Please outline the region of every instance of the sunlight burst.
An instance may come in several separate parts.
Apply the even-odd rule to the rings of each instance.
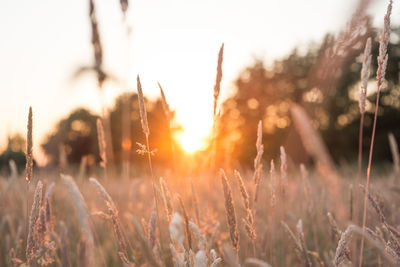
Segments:
[[[198,132],[191,130],[184,130],[182,133],[178,134],[177,139],[184,150],[189,153],[193,153],[200,150],[204,149],[206,146],[205,137],[200,134]]]

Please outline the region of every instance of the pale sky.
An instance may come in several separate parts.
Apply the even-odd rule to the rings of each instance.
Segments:
[[[223,0],[144,0],[130,1],[128,22],[132,29],[132,39],[127,39],[118,0],[95,0],[105,59],[105,68],[127,82],[129,88],[120,88],[112,84],[105,87],[105,99],[110,106],[115,96],[127,90],[136,91],[136,75],[140,74],[145,95],[151,98],[157,97],[159,93],[156,82],[161,81],[171,107],[177,111],[177,118],[190,134],[206,134],[211,124],[212,103],[218,51],[221,43],[225,43],[223,70],[222,95],[227,96],[232,89],[232,83],[242,69],[253,62],[255,58],[262,58],[268,63],[285,55],[298,45],[306,45],[312,41],[319,41],[328,32],[336,32],[345,24],[358,1],[352,0]],[[25,134],[28,109],[31,104],[34,112],[34,152],[37,157],[41,157],[40,145],[59,119],[66,116],[74,107],[85,106],[99,114],[101,102],[94,75],[86,75],[74,80],[71,76],[79,66],[92,64],[93,52],[90,43],[90,28],[88,16],[88,0],[0,0],[0,152],[4,148],[7,134],[18,132]],[[369,11],[374,17],[375,25],[381,26],[388,1],[379,0],[370,7]],[[399,8],[395,1],[392,17],[394,23],[398,22]],[[195,121],[198,127],[191,127]]]

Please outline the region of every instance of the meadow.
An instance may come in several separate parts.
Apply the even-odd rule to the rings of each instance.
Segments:
[[[137,79],[138,101],[140,116],[143,144],[139,143],[137,153],[143,156],[144,167],[136,169],[131,165],[131,175],[127,177],[120,166],[115,167],[108,154],[107,125],[104,115],[97,119],[97,137],[100,162],[96,162],[96,168],[88,168],[86,159],[82,159],[80,166],[69,165],[64,154],[59,166],[38,167],[34,165],[32,136],[35,131],[35,120],[41,121],[30,107],[27,119],[26,167],[23,173],[19,172],[14,161],[9,162],[10,173],[2,172],[0,179],[0,266],[167,266],[186,267],[229,266],[361,266],[400,266],[400,167],[398,145],[394,136],[389,134],[392,161],[380,166],[374,166],[373,147],[387,144],[374,143],[377,126],[380,90],[384,85],[386,68],[388,60],[387,47],[389,42],[392,1],[390,1],[384,20],[384,27],[380,37],[376,79],[377,95],[373,125],[363,132],[367,93],[371,61],[371,38],[365,43],[360,81],[361,85],[359,101],[361,115],[358,164],[336,164],[332,159],[318,130],[314,126],[304,107],[292,103],[290,110],[292,120],[301,142],[314,164],[294,164],[282,143],[278,158],[264,158],[263,122],[261,118],[254,132],[256,153],[251,159],[253,166],[236,164],[219,166],[215,158],[219,151],[215,134],[211,139],[209,148],[199,161],[202,167],[189,169],[184,172],[174,166],[159,166],[152,161],[158,153],[152,145],[145,101],[139,75]],[[95,65],[89,69],[97,75],[99,88],[108,77],[102,67],[102,51],[93,1],[89,2]],[[214,126],[222,123],[219,107],[224,43],[218,53],[213,112]],[[362,162],[362,141],[368,134],[370,145],[368,161]],[[169,127],[172,114],[160,84],[163,108]],[[186,159],[179,159],[183,165],[194,164],[193,156],[188,155]],[[122,10],[127,9],[128,1],[121,1]]]

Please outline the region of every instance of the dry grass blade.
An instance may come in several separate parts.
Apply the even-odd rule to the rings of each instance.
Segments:
[[[258,190],[261,179],[262,171],[262,167],[263,167],[261,162],[262,160],[262,156],[264,151],[264,147],[262,143],[262,132],[263,134],[262,127],[262,121],[260,120],[258,124],[257,131],[257,135],[256,146],[257,152],[256,156],[254,160],[254,175],[255,191],[255,195],[254,199],[256,203],[258,196]]]
[[[43,187],[43,183],[39,180],[36,187],[32,206],[29,221],[29,230],[27,239],[26,256],[27,261],[29,266],[34,257],[34,253],[38,245],[36,242],[35,230],[40,211],[41,203],[41,198]]]
[[[61,254],[61,262],[63,267],[69,267],[71,266],[69,253],[68,238],[67,240],[68,234],[68,230],[64,222],[61,222],[60,224],[60,228],[61,234],[60,232]]]
[[[106,144],[104,130],[102,122],[100,118],[98,118],[96,122],[97,130],[97,134],[99,149],[100,156],[102,160],[102,165],[105,166],[106,166],[107,162],[106,149]]]
[[[280,149],[280,155],[281,165],[280,169],[281,173],[281,177],[285,182],[287,178],[287,158],[285,150],[283,146],[281,146]]]
[[[174,246],[171,242],[169,245],[172,256],[173,262],[175,267],[185,267],[184,260],[181,255],[179,255]]]
[[[394,136],[393,133],[389,133],[388,136],[389,142],[393,160],[393,165],[394,171],[396,174],[400,173],[400,157],[398,147],[398,145]]]
[[[91,42],[93,47],[95,60],[94,69],[96,72],[99,86],[102,87],[102,85],[106,78],[106,74],[104,73],[102,65],[103,63],[103,51],[98,28],[98,24],[94,2],[94,0],[89,0],[89,15],[91,27],[91,31],[92,35]]]
[[[48,188],[46,194],[44,206],[45,208],[46,224],[46,228],[50,231],[48,232],[52,231],[53,225],[52,219],[52,215],[51,200],[55,185],[55,184],[53,181]]]
[[[104,200],[108,208],[112,221],[114,233],[116,237],[119,247],[123,255],[122,259],[129,259],[128,254],[128,244],[131,251],[132,249],[124,231],[124,229],[122,228],[118,213],[118,209],[117,209],[115,204],[111,197],[100,183],[94,178],[89,178],[90,182],[93,183]]]
[[[254,242],[256,238],[256,231],[254,225],[254,218],[253,213],[250,207],[250,200],[245,186],[242,178],[240,174],[236,169],[234,172],[234,176],[235,176],[238,182],[243,202],[246,212],[246,219],[243,219],[244,221],[246,232],[249,238]],[[253,249],[255,250],[255,246],[253,242]],[[254,250],[253,254],[255,254]]]
[[[182,211],[184,218],[185,232],[188,245],[188,250],[192,250],[192,240],[190,228],[189,223],[189,218],[186,211],[182,198],[179,195],[178,198]]]
[[[341,235],[336,251],[333,263],[335,267],[342,266],[342,265],[346,259],[348,252],[348,246],[352,238],[354,226],[350,225]]]
[[[114,202],[111,197],[104,188],[98,181],[98,180],[94,178],[90,178],[89,181],[95,185],[98,191],[106,202],[108,208],[113,212],[117,212],[117,209]]]
[[[276,195],[277,180],[276,177],[274,161],[272,160],[271,159],[270,166],[270,192],[271,196],[270,201],[271,207],[275,207],[276,203],[277,196]]]
[[[162,199],[165,207],[165,210],[168,222],[169,222],[173,214],[173,209],[172,198],[170,192],[164,179],[161,176],[160,180],[161,190]]]
[[[206,238],[205,235],[202,234],[200,229],[194,222],[190,221],[189,224],[189,226],[191,230],[194,234],[194,235],[197,240],[198,245],[198,249],[201,250],[205,251],[207,246]]]
[[[234,170],[234,175],[238,182],[244,206],[246,210],[250,210],[250,201],[248,193],[245,186],[242,178],[240,174],[237,170]]]
[[[384,19],[384,27],[383,31],[381,35],[380,42],[378,59],[377,80],[378,88],[380,88],[385,77],[387,63],[388,57],[387,53],[387,49],[389,41],[390,33],[390,18],[392,10],[392,6],[393,2],[394,1],[390,0]]]
[[[305,265],[305,266],[310,267],[312,266],[308,251],[305,241],[304,236],[303,228],[302,224],[302,220],[299,220],[297,226],[296,224],[298,240],[301,247],[301,251],[304,259]]]
[[[329,223],[331,227],[332,232],[339,240],[340,236],[341,238],[342,232],[338,227],[336,221],[333,217],[331,213],[329,212],[328,211],[327,215]]]
[[[144,98],[141,84],[140,79],[138,74],[137,79],[137,89],[138,93],[139,109],[140,114],[141,122],[143,132],[147,137],[150,133],[148,125],[147,115]]]
[[[214,89],[214,107],[213,112],[214,118],[215,118],[217,114],[217,110],[218,100],[220,92],[220,86],[222,78],[222,65],[223,59],[224,43],[222,43],[222,44],[219,51],[218,57],[218,61],[216,79]]]
[[[148,230],[149,228],[148,234],[148,238],[150,246],[152,249],[156,246],[157,239],[156,238],[157,220],[156,212],[153,209],[153,211],[151,214],[151,216],[148,225]]]
[[[158,84],[160,91],[163,109],[166,117],[167,119],[168,125],[171,119],[171,113],[170,108],[168,104],[162,87],[160,83],[158,81],[157,85]]]
[[[377,75],[377,91],[375,109],[374,119],[372,129],[370,148],[368,161],[367,174],[367,178],[364,197],[363,217],[362,222],[362,228],[365,232],[367,214],[366,205],[367,207],[367,202],[369,187],[371,170],[374,144],[378,114],[381,87],[385,76],[388,58],[387,49],[390,33],[390,17],[392,10],[392,0],[390,0],[384,20],[384,28],[381,36],[379,50],[379,54],[377,60],[378,64]],[[360,254],[359,267],[361,267],[362,263],[364,243],[364,238],[362,237],[361,243]]]
[[[293,119],[294,125],[300,136],[303,144],[308,154],[311,155],[316,162],[326,168],[329,168],[329,171],[333,171],[333,162],[323,141],[321,136],[313,126],[309,117],[303,107],[299,106],[301,105],[293,104],[290,110]]]
[[[379,217],[381,222],[388,231],[389,233],[392,245],[393,246],[395,247],[395,251],[397,252],[399,257],[400,257],[400,243],[398,239],[400,237],[400,233],[393,227],[392,227],[388,224],[385,216],[383,212],[375,198],[374,198],[370,192],[368,192],[368,197],[370,201],[371,204],[377,213]],[[360,185],[360,186],[365,193],[367,191],[366,190],[364,186]]]
[[[342,233],[341,238],[338,243],[333,263],[335,267],[340,266],[343,264],[346,258],[346,253],[348,246],[351,241],[353,234],[355,233],[361,236],[364,236],[364,239],[375,248],[386,261],[390,266],[397,266],[393,257],[387,253],[384,247],[369,234],[361,229],[360,227],[353,225],[349,225],[346,230]]]
[[[214,229],[209,240],[208,247],[208,248],[210,251],[213,247],[217,233],[218,230],[220,226],[220,224],[221,223],[217,222],[214,227]]]
[[[367,90],[368,81],[370,74],[371,54],[371,38],[368,38],[366,44],[364,52],[364,56],[361,73],[361,79],[360,94],[359,101],[360,113],[363,114],[365,113],[365,106],[366,102]]]
[[[225,207],[228,224],[232,246],[236,251],[236,253],[238,253],[239,247],[239,238],[237,222],[236,218],[236,214],[234,206],[232,193],[231,188],[228,182],[227,178],[223,169],[220,169],[220,174],[221,180],[223,187],[225,202]]]
[[[287,184],[287,158],[285,150],[283,146],[281,146],[280,149],[280,158],[281,162],[280,171],[280,179],[281,177],[279,184],[279,192],[282,198],[285,196],[285,192]]]
[[[33,176],[33,133],[32,135],[33,129],[33,122],[32,107],[30,107],[29,110],[27,128],[27,142],[26,161],[26,180],[29,184]]]
[[[62,178],[68,187],[69,192],[72,196],[74,203],[78,213],[78,217],[80,224],[82,232],[89,235],[92,242],[91,232],[89,226],[89,217],[87,211],[87,207],[84,199],[79,189],[74,180],[71,176],[61,174],[61,178]]]

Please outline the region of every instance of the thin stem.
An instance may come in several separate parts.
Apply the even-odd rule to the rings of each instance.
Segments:
[[[146,134],[146,140],[148,159],[151,176],[152,181],[152,185],[154,197],[156,208],[157,222],[159,230],[160,243],[160,247],[161,253],[162,255],[162,234],[160,220],[158,204],[157,196],[155,186],[155,178],[153,172],[151,160],[151,155],[149,143],[149,134]]]
[[[253,251],[253,255],[256,259],[256,249],[255,242],[256,241],[252,240],[252,247]]]
[[[364,122],[365,114],[361,113],[360,123],[359,130],[359,139],[358,158],[358,168],[357,179],[356,188],[361,183],[362,171],[362,165],[363,139],[363,134]],[[359,191],[355,190],[356,207],[355,210],[355,222],[358,223],[359,217],[358,219],[359,211],[359,206],[360,202],[359,195]]]
[[[26,192],[26,212],[25,229],[25,234],[27,238],[28,236],[28,226],[29,222],[28,224],[29,216],[29,182],[27,183]]]
[[[151,155],[149,143],[149,136],[150,135],[146,134],[146,139],[147,151],[149,166],[151,174],[151,177],[154,184],[155,178],[153,174],[153,172],[151,160]]]
[[[373,152],[375,135],[376,131],[377,117],[378,117],[379,99],[381,86],[379,86],[377,92],[377,96],[375,110],[373,126],[371,140],[368,163],[367,172],[367,179],[365,189],[364,199],[363,214],[362,227],[362,231],[365,232],[366,224],[367,212],[367,208],[368,196],[369,190],[370,176],[372,161]],[[363,256],[364,242],[364,237],[362,237],[361,242],[359,267],[363,266],[362,265]]]

